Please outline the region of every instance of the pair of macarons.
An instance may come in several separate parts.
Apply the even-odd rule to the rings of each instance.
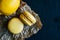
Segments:
[[[23,31],[23,28],[24,28],[24,23],[29,26],[31,26],[36,23],[36,20],[34,17],[31,13],[25,10],[22,14],[21,13],[19,17],[20,17],[20,19],[19,18],[13,18],[9,21],[9,23],[8,23],[8,28],[10,32],[14,34],[18,34],[18,33],[21,33]],[[20,20],[20,19],[22,19]]]

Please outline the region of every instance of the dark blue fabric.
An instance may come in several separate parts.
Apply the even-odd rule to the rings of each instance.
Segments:
[[[43,27],[42,28],[38,33],[27,39],[25,40],[60,40],[60,1],[56,0],[23,0],[28,3],[28,4],[32,9],[33,10],[37,13],[38,13],[40,17],[43,24]]]

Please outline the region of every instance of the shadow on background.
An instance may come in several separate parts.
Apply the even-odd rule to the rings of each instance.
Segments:
[[[25,40],[60,40],[60,1],[56,0],[24,0],[26,3],[27,1],[27,3],[31,8],[33,10],[37,13],[38,13],[40,17],[43,24],[43,27],[42,28],[38,33],[27,39]]]

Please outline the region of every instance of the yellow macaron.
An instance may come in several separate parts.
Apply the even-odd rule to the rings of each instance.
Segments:
[[[25,10],[21,15],[20,13],[20,17],[24,23],[30,26],[31,26],[36,23],[36,20],[33,15],[29,12]]]
[[[24,25],[18,18],[13,18],[9,21],[8,26],[8,28],[11,33],[16,34],[21,33],[23,31]]]

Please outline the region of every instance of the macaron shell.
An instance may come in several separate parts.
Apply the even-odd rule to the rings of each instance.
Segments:
[[[8,27],[9,31],[13,33],[13,34],[17,34],[22,32],[24,27],[23,23],[17,18],[14,18],[10,20],[8,24]]]

